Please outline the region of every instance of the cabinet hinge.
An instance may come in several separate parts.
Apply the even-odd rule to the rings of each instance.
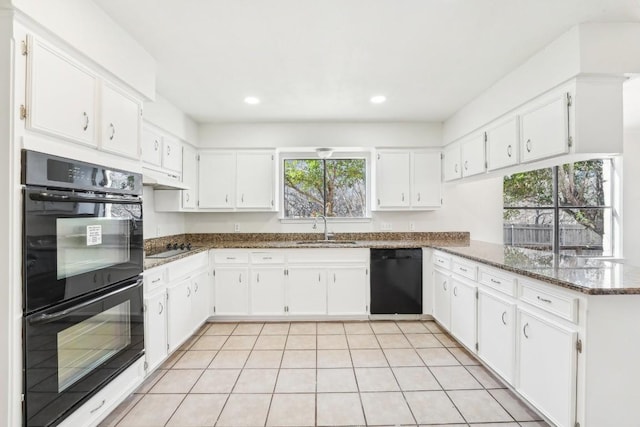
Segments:
[[[571,147],[573,146],[573,138],[574,137],[570,136],[568,138],[568,146]]]
[[[370,274],[369,273],[367,268],[366,271],[366,275]]]
[[[198,153],[197,157],[197,161],[200,161],[200,156]]]
[[[476,290],[475,295],[476,299],[479,299],[479,291],[476,287]],[[476,345],[477,347],[477,344]]]
[[[479,345],[476,341],[475,346],[475,350],[478,351],[479,349]]]
[[[214,278],[216,275],[216,273],[215,268],[212,273],[213,275]]]
[[[441,206],[443,203],[443,198],[441,198]]]
[[[275,201],[271,200],[271,206],[274,206],[274,202]]]
[[[147,311],[147,305],[145,304],[143,304],[142,309],[143,313]]]
[[[21,402],[24,402],[25,398],[25,395],[23,394],[21,394]]]
[[[365,307],[365,312],[368,312],[369,311],[369,307],[367,304]]]
[[[486,143],[488,139],[487,133],[485,131],[484,133],[484,142]]]
[[[147,361],[145,361],[143,365],[144,370],[146,371],[148,370],[148,366],[149,366]]]
[[[271,158],[272,162],[274,160],[274,156],[272,153]]]
[[[578,353],[582,353],[583,346],[582,344],[582,340],[580,339],[579,338],[576,342],[576,349]]]
[[[575,422],[574,427],[580,427],[580,423],[579,422]]]
[[[381,157],[380,154],[377,154],[377,160],[380,160]]]
[[[19,114],[20,120],[25,120],[27,117],[27,109],[25,105],[23,104],[21,104]]]
[[[443,160],[444,160],[444,153],[440,153],[440,159]]]
[[[28,51],[28,44],[26,40],[22,40],[24,41],[21,41],[21,52],[23,56],[27,56],[29,52]]]
[[[572,106],[572,97],[570,93],[568,93],[566,94],[567,100],[567,106],[570,107]]]
[[[215,315],[216,311],[216,306],[213,306],[213,312]]]
[[[199,199],[197,202],[197,205],[199,208],[200,204]]]
[[[168,343],[167,345],[166,348],[167,346],[167,350],[168,352],[170,347]]]

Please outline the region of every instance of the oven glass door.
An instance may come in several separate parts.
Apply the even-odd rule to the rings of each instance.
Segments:
[[[53,308],[25,317],[25,402],[27,427],[44,426],[64,418],[73,409],[90,397],[111,379],[139,358],[144,353],[142,281],[136,280],[105,291]]]
[[[138,275],[142,270],[143,255],[142,210],[140,199],[133,197],[111,197],[103,195],[75,193],[46,190],[39,188],[26,188],[24,202],[25,300],[25,311],[29,313],[88,293]]]

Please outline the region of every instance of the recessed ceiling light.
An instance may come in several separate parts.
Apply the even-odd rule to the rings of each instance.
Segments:
[[[382,95],[375,95],[370,98],[370,102],[374,104],[381,104],[385,102],[386,100],[386,96]]]
[[[244,100],[245,103],[251,105],[256,105],[260,103],[260,99],[256,97],[252,96],[246,96]]]

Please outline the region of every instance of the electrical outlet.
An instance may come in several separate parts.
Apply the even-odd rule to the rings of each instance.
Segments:
[[[409,231],[415,231],[415,223],[413,222],[409,222]]]
[[[234,226],[234,232],[239,232],[240,230],[240,225],[239,223],[235,223]]]
[[[383,222],[382,224],[381,222],[380,229],[383,231],[391,231],[392,229],[392,223]]]
[[[161,229],[160,225],[157,225],[156,228],[156,237],[159,237],[160,235]]]

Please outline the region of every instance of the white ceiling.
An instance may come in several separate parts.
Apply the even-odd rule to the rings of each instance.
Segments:
[[[198,122],[259,121],[364,121],[368,120],[407,121],[443,121],[523,61],[575,24],[590,21],[640,21],[640,0],[135,0],[95,0],[109,15],[135,38],[157,59],[157,91]],[[373,94],[385,94],[388,99],[384,105],[371,105],[368,100]],[[256,106],[245,105],[242,100],[249,95],[258,96],[263,102]]]

